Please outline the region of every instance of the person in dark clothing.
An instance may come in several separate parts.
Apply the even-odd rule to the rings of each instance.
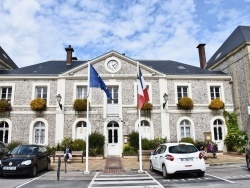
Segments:
[[[66,145],[64,152],[64,158],[65,162],[69,162],[72,158],[72,151],[70,147],[69,149],[69,145]]]

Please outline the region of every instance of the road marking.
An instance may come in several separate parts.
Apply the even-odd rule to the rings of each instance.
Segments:
[[[15,188],[19,188],[29,183],[42,177],[52,172],[52,171],[49,172],[44,174],[38,177],[34,178],[29,181],[18,186]]]
[[[97,172],[91,181],[88,187],[89,188],[93,186],[91,185],[95,182],[94,181],[99,173],[100,172]]]
[[[153,179],[153,181],[159,185],[160,187],[164,188],[159,182],[146,171],[145,172],[146,174]]]
[[[214,176],[206,173],[206,175],[219,179],[230,183],[234,184],[235,182],[222,178],[218,177],[219,176]]]

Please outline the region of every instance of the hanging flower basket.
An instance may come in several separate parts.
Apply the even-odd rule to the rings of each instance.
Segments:
[[[212,100],[211,101],[208,107],[211,109],[216,110],[223,109],[224,107],[224,103],[218,98]]]
[[[141,109],[142,110],[149,111],[153,109],[153,105],[150,103],[144,103]]]
[[[37,99],[34,99],[30,102],[30,106],[32,110],[37,111],[42,111],[46,110],[46,101],[44,99],[40,98],[35,98]]]
[[[178,109],[190,110],[193,109],[194,106],[193,103],[192,99],[188,97],[185,97],[181,98],[178,102],[177,107],[178,105]]]
[[[75,99],[73,106],[75,111],[87,111],[87,99],[86,98],[84,99]]]
[[[11,111],[12,109],[11,105],[7,100],[3,99],[1,99],[0,102],[0,114],[2,112]]]

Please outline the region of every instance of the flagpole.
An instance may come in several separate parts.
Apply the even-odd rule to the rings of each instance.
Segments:
[[[139,132],[139,160],[140,166],[138,172],[139,173],[143,173],[142,166],[142,150],[141,135],[141,110],[139,109],[138,108],[139,112],[139,126],[138,124]],[[137,74],[139,71],[139,63],[137,60]]]
[[[138,171],[138,173],[143,173],[142,166],[142,150],[141,135],[141,116],[140,118],[141,114],[140,111],[141,111],[139,108],[139,154],[140,168]]]
[[[90,90],[90,86],[89,88],[90,82],[90,62],[88,62],[88,80],[87,95],[87,127],[86,142],[86,171],[85,169],[84,174],[90,174],[88,167],[89,167],[88,161],[89,149],[89,129],[90,131],[89,126],[90,126],[89,121],[89,99],[88,101]]]

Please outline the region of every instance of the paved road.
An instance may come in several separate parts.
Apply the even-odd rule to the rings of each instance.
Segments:
[[[162,188],[164,187],[147,172],[140,173],[133,171],[132,172],[121,174],[109,174],[97,173],[90,183],[89,188],[103,188],[120,187],[127,187],[131,188],[136,187],[136,188],[143,187],[147,186],[148,188],[152,187],[157,188]]]
[[[194,174],[181,174],[172,176],[170,179],[163,179],[161,173],[155,172],[150,172],[151,175],[164,187],[176,187],[187,188],[196,187],[201,188],[205,187],[220,188],[249,188],[250,186],[250,171],[248,171],[245,164],[237,164],[239,165],[235,165],[215,166],[207,167],[207,170],[204,177],[200,178],[199,178]]]
[[[62,172],[61,173],[60,181],[57,181],[57,176],[56,171],[46,172],[39,173],[37,178],[19,177],[0,177],[0,187],[7,188],[57,188],[72,187],[76,188],[80,187],[91,188],[97,187],[101,188],[108,187],[147,187],[175,187],[190,188],[196,187],[201,188],[205,187],[220,188],[250,188],[250,171],[246,170],[246,165],[242,163],[242,164],[233,165],[215,166],[207,167],[207,170],[205,176],[199,179],[195,174],[186,175],[186,174],[172,176],[170,179],[163,179],[161,173],[157,172],[146,172],[142,174],[138,174],[135,170],[128,173],[117,175],[119,174],[104,174],[101,172],[94,172],[87,175],[82,172],[70,172],[66,173]]]

